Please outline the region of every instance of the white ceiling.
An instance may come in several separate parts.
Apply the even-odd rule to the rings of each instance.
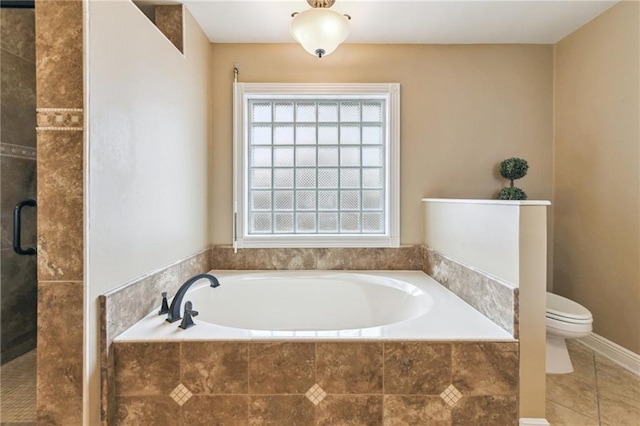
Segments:
[[[498,1],[476,0],[472,1],[390,0],[337,0],[332,9],[351,16],[350,27],[351,33],[346,43],[427,43],[431,44],[519,43],[551,44],[557,42],[613,5],[618,1],[585,1],[577,0],[555,1]],[[184,0],[183,2],[204,30],[210,41],[221,43],[293,43],[288,30],[292,12],[298,12],[309,8],[305,0]]]

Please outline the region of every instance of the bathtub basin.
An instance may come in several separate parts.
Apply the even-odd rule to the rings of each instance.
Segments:
[[[433,300],[429,294],[412,284],[394,278],[357,273],[318,273],[300,272],[295,274],[279,273],[258,273],[233,276],[222,278],[222,285],[213,291],[208,285],[200,286],[187,294],[187,298],[202,309],[198,319],[213,324],[244,329],[288,331],[319,330],[341,330],[365,328],[392,324],[422,315],[433,305]]]
[[[207,280],[195,283],[182,302],[191,301],[199,314],[193,319],[198,326],[185,330],[178,328],[178,323],[167,323],[155,310],[115,339],[116,341],[272,339],[337,339],[468,340],[516,341],[511,335],[423,272],[419,271],[227,271],[211,271],[220,281],[220,287],[211,288]]]

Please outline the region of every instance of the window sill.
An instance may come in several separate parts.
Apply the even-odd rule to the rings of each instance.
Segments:
[[[400,247],[400,242],[398,237],[356,235],[335,237],[337,236],[326,237],[295,235],[280,236],[271,234],[263,236],[254,236],[238,239],[237,244],[237,248],[338,248],[342,247],[357,248],[373,248],[396,247]]]

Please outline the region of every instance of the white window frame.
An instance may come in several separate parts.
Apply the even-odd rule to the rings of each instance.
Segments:
[[[313,248],[336,247],[398,247],[400,242],[400,87],[400,83],[357,83],[335,84],[312,83],[234,83],[233,150],[233,201],[234,215],[233,234],[234,248]],[[335,98],[385,98],[387,107],[385,153],[385,199],[386,221],[384,234],[323,234],[249,235],[247,231],[248,223],[248,210],[246,206],[248,190],[247,174],[248,168],[248,135],[246,130],[249,111],[247,107],[249,99],[289,99],[293,96],[307,96],[311,99]]]

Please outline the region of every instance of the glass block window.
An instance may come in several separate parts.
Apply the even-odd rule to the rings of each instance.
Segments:
[[[237,83],[234,94],[234,247],[386,247],[399,245],[399,104],[399,84],[287,84]]]
[[[384,234],[386,209],[385,196],[385,133],[386,101],[381,99],[336,100],[259,99],[248,101],[248,202],[249,234]]]

